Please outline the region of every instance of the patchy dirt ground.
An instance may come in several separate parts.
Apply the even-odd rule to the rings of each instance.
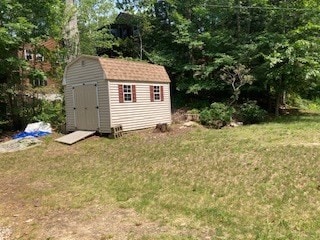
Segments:
[[[138,239],[144,236],[154,236],[171,231],[168,228],[160,226],[159,224],[149,221],[140,216],[132,209],[123,209],[113,208],[109,206],[102,207],[91,207],[85,210],[73,211],[69,213],[58,213],[50,217],[50,221],[46,221],[41,224],[41,229],[48,229],[39,234],[40,239],[44,239],[50,237],[61,239],[126,239],[130,237],[132,239]]]
[[[23,180],[23,176],[16,176],[10,179],[0,178],[0,240],[23,239],[62,239],[66,240],[91,239],[113,239],[117,240],[130,239],[140,239],[144,237],[148,239],[164,234],[179,235],[176,231],[157,222],[153,222],[141,216],[132,209],[121,208],[112,204],[104,205],[92,203],[90,206],[78,209],[51,209],[44,206],[40,199],[26,200],[19,196],[24,189],[29,187],[27,182]],[[39,184],[38,188],[51,188],[44,183]]]
[[[91,206],[85,209],[72,210],[68,211],[57,210],[49,213],[42,214],[35,210],[27,209],[22,207],[13,207],[16,211],[10,216],[5,217],[6,222],[12,222],[8,225],[0,226],[0,240],[19,239],[66,239],[70,240],[83,239],[114,239],[118,240],[129,239],[139,239],[143,237],[151,238],[163,234],[168,234],[173,235],[177,234],[172,230],[155,222],[146,219],[140,216],[133,209],[123,209],[112,206]],[[13,210],[10,206],[7,210]]]
[[[37,198],[32,201],[25,200],[19,196],[20,192],[29,187],[23,176],[16,176],[9,178],[0,178],[0,240],[23,239],[52,239],[75,240],[96,239],[100,240],[109,239],[119,240],[130,239],[153,239],[157,236],[163,235],[172,236],[188,235],[188,230],[184,229],[180,230],[165,226],[158,222],[154,222],[140,215],[132,209],[122,208],[115,205],[106,205],[92,204],[84,208],[78,209],[51,209],[45,206]],[[182,134],[191,129],[193,127],[187,127],[180,123],[172,126],[171,131],[164,133],[156,132],[151,129],[136,132],[133,134],[138,134],[148,139],[162,140],[173,135]],[[44,183],[37,186],[40,188],[51,188]]]

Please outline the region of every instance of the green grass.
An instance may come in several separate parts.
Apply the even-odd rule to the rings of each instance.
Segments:
[[[0,155],[0,182],[12,181],[21,182],[21,188],[14,201],[26,202],[36,199],[41,199],[44,213],[53,209],[82,209],[94,203],[102,206],[112,202],[123,208],[132,208],[152,220],[158,221],[179,231],[186,229],[189,235],[185,237],[167,235],[159,236],[159,239],[201,239],[205,229],[210,229],[210,239],[320,239],[320,175],[319,171],[320,151],[320,115],[306,115],[304,116],[284,117],[270,123],[217,130],[195,128],[188,132],[168,135],[145,133],[147,134],[134,133],[117,140],[98,138],[89,139],[70,146],[61,145],[48,138],[42,146],[21,152]]]

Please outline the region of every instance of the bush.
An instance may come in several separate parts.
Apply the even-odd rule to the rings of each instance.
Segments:
[[[192,109],[187,111],[187,114],[199,114],[200,112],[198,109],[194,108]]]
[[[41,105],[41,109],[40,113],[33,118],[34,121],[43,121],[49,123],[55,128],[59,127],[63,124],[65,123],[65,117],[63,103],[60,101],[55,101],[49,102],[51,101],[42,100]]]
[[[256,101],[248,101],[240,106],[239,110],[237,112],[238,117],[240,118],[239,120],[243,122],[245,124],[251,124],[258,123],[264,121],[267,115],[267,112],[259,107],[256,103]]]
[[[311,100],[306,99],[302,99],[302,98],[298,96],[294,98],[288,103],[290,104],[294,107],[296,107],[303,110],[311,111],[316,112],[320,112],[320,98],[316,98]]]
[[[222,103],[221,103],[216,102],[211,104],[210,108],[207,108],[200,112],[200,120],[201,124],[211,127],[216,128],[220,128],[226,125],[231,122],[232,116],[233,112],[234,114],[234,110],[233,108]]]

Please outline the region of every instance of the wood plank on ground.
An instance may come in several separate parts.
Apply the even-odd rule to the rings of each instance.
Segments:
[[[71,145],[90,136],[95,134],[95,131],[77,131],[73,132],[57,139],[55,139],[55,141],[66,144]]]

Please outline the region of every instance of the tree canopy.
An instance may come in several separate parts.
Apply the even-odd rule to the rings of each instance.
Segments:
[[[1,89],[0,102],[5,104],[8,108],[10,112],[10,118],[14,121],[14,125],[18,126],[22,124],[21,119],[28,114],[23,107],[24,103],[18,101],[17,96],[25,91],[26,85],[24,81],[28,74],[35,74],[32,70],[32,65],[25,58],[20,56],[19,53],[24,50],[24,46],[28,44],[40,48],[39,44],[49,38],[56,39],[58,42],[62,37],[62,28],[64,21],[64,4],[59,0],[42,0],[38,1],[14,0],[0,0],[0,85]],[[38,71],[38,75],[43,75],[43,72]],[[3,113],[1,117],[6,116]]]
[[[65,1],[57,0],[0,0],[0,64],[1,102],[6,102],[12,110],[17,105],[14,98],[19,91],[23,91],[25,86],[22,82],[24,73],[34,77],[44,76],[43,72],[30,72],[30,63],[17,54],[27,43],[37,46],[45,39],[54,38],[59,44],[64,36],[64,30],[69,14],[77,14],[77,22],[80,35],[80,52],[86,54],[96,54],[97,48],[112,48],[118,45],[119,56],[137,58],[165,66],[171,76],[173,89],[173,99],[182,94],[184,103],[188,99],[209,102],[233,99],[232,103],[249,99],[257,100],[259,104],[274,110],[277,115],[280,105],[285,103],[286,96],[316,97],[320,90],[320,6],[317,0],[223,0],[115,0],[77,0],[71,13],[66,12]],[[122,11],[135,15],[136,35],[124,40],[115,38],[108,28],[115,18],[116,14]],[[55,57],[53,64],[64,63],[67,57]],[[24,114],[18,107],[16,112],[11,113],[12,118]],[[60,46],[61,53],[71,51]]]
[[[108,30],[107,26],[111,24],[115,17],[114,4],[111,0],[79,0],[77,3],[78,25],[80,36],[80,50],[82,54],[89,54],[93,55],[96,54],[96,48],[111,48],[115,44],[114,40],[112,36]]]
[[[250,73],[256,80],[253,84],[246,86],[248,95],[252,94],[256,97],[266,96],[274,107],[278,109],[285,94],[303,94],[313,86],[318,86],[319,82],[320,10],[319,4],[314,0],[277,1],[267,0],[229,0],[225,1],[189,0],[184,1],[175,0],[147,1],[117,1],[120,8],[142,16],[149,21],[150,25],[147,30],[141,29],[144,33],[143,38],[144,58],[152,62],[165,65],[169,69],[178,91],[196,95],[213,100],[219,91],[221,95],[232,94],[232,89],[222,81],[220,77],[225,67],[235,67],[241,64],[247,69],[251,69]]]

